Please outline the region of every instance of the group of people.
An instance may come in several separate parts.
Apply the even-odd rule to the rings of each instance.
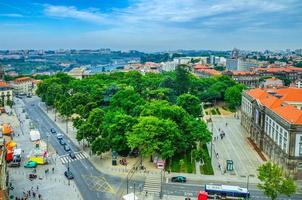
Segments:
[[[31,187],[31,189],[27,191],[24,190],[23,192],[23,196],[21,198],[19,197],[15,197],[15,200],[27,200],[32,198],[35,199],[37,198],[38,200],[42,200],[42,196],[39,192],[39,188],[40,187],[36,186],[36,190],[34,190],[34,187]]]
[[[219,128],[218,130],[219,130],[219,136],[218,136],[214,136],[213,140],[215,141],[219,139],[219,137],[220,136],[221,141],[225,136],[226,135],[224,131]],[[226,125],[227,127],[227,122]]]

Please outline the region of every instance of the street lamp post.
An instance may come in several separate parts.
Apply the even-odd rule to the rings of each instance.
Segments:
[[[134,200],[136,200],[135,197],[135,182],[134,185]]]
[[[161,168],[161,180],[160,193],[160,198],[161,200],[163,195],[162,186],[162,181],[163,177],[162,176],[162,172],[163,170]]]
[[[70,170],[69,165],[69,160],[67,158],[68,162],[68,169],[67,167],[68,174]],[[70,179],[68,177],[68,185],[70,185]]]
[[[247,178],[247,191],[249,187],[249,177],[253,175],[248,175]]]
[[[126,181],[127,193],[128,195],[128,188],[129,180],[128,175],[127,173]]]
[[[47,153],[49,149],[49,147],[48,142],[49,144],[48,138],[49,140],[49,135],[47,133]]]

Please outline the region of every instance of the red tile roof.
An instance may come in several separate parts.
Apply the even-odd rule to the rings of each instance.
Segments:
[[[247,94],[253,98],[260,101],[260,103],[271,110],[284,119],[290,123],[302,124],[302,110],[299,109],[292,105],[287,104],[290,102],[298,102],[302,103],[302,89],[300,88],[291,88],[275,89],[263,90],[265,89],[255,88],[257,89],[253,89],[246,91],[246,95]],[[276,95],[280,95],[277,98]]]
[[[209,69],[209,67],[204,65],[197,65],[193,68],[195,68],[195,70],[204,69]]]
[[[263,71],[272,73],[281,72],[302,72],[302,68],[295,67],[289,66],[291,67],[280,67],[264,68],[252,68],[256,71]]]
[[[8,84],[5,82],[4,81],[0,81],[0,87],[8,87]]]
[[[21,77],[14,80],[16,82],[22,82],[29,81],[33,80],[29,77]]]
[[[199,69],[201,70],[196,70],[205,74],[214,75],[221,75],[221,72],[218,71],[213,69]]]

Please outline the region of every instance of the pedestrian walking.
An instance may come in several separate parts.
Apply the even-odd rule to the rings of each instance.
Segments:
[[[218,160],[219,155],[218,157],[218,153],[216,153],[216,156]]]
[[[34,191],[33,193],[33,197],[35,198],[36,197],[36,193]]]
[[[39,188],[38,185],[37,185],[36,189],[38,192]]]
[[[54,174],[54,170],[55,170],[53,166],[52,171],[53,175]]]
[[[31,191],[29,189],[28,194],[29,198],[31,195]]]

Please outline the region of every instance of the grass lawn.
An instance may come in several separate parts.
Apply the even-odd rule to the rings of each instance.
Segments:
[[[204,165],[202,165],[200,166],[200,170],[201,174],[210,175],[214,175],[214,173],[213,168],[211,163],[211,159],[208,153],[207,146],[205,145],[204,144],[203,149],[205,149],[206,154],[205,154],[203,159],[204,161]]]
[[[178,155],[173,156],[172,161],[172,163],[170,163],[170,159],[167,160],[167,170],[169,170],[172,172],[178,172],[191,173],[195,173],[195,161],[192,162],[191,159],[191,155],[190,153],[186,153],[188,154]],[[181,161],[179,160],[183,160],[183,164],[181,166]]]

